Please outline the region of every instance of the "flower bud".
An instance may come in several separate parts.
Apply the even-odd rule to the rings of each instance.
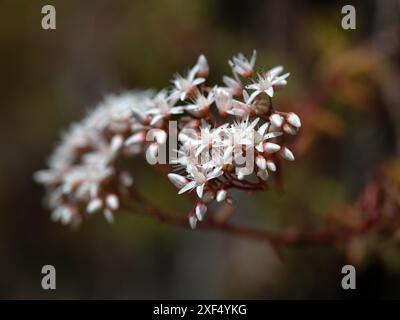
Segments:
[[[271,122],[274,127],[279,128],[282,126],[283,122],[283,117],[278,114],[274,113],[276,114],[271,115],[269,119],[270,119]]]
[[[223,189],[222,189],[217,192],[217,196],[216,198],[217,202],[221,202],[225,200],[227,195],[227,191]]]
[[[175,186],[180,189],[184,187],[188,182],[188,180],[184,177],[180,175],[172,173],[169,173],[168,176],[168,178],[171,182]]]
[[[207,206],[202,202],[200,202],[196,205],[195,212],[196,216],[199,221],[202,221],[205,214],[207,210]]]
[[[264,145],[264,151],[271,154],[276,152],[280,150],[281,149],[280,145],[274,143],[268,142],[267,141]]]
[[[288,123],[296,128],[300,128],[301,127],[301,123],[300,119],[295,113],[291,112],[287,114],[287,121]]]
[[[293,154],[288,148],[284,147],[281,152],[282,157],[287,160],[290,161],[294,161],[295,159],[294,155]]]

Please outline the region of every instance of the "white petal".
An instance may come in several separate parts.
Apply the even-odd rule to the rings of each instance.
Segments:
[[[269,132],[271,133],[267,133],[264,137],[265,141],[267,139],[270,139],[278,137],[282,135],[284,133],[280,132]]]
[[[277,66],[268,71],[269,74],[273,77],[274,77],[281,73],[283,70],[284,69],[283,66]]]
[[[254,91],[251,95],[247,101],[246,99],[246,103],[250,104],[261,92],[262,91],[257,90],[255,91]]]
[[[163,118],[163,115],[155,115],[152,119],[150,123],[151,126],[152,124],[152,126],[156,124],[157,122]]]
[[[128,138],[125,142],[125,146],[128,146],[134,144],[143,142],[145,140],[145,136],[144,132],[137,132]]]
[[[254,148],[259,152],[264,152],[264,146],[262,142],[261,142]]]
[[[265,132],[268,128],[269,124],[267,121],[266,123],[265,123],[258,129],[258,133],[263,136]]]
[[[274,90],[272,86],[270,87],[265,90],[265,93],[272,98],[274,94]]]
[[[187,191],[192,189],[196,186],[196,182],[194,181],[190,181],[192,182],[187,183],[184,187],[179,190],[178,193],[179,194],[185,193]]]
[[[192,83],[195,87],[196,86],[204,82],[205,82],[206,79],[204,78],[199,78],[195,79]]]

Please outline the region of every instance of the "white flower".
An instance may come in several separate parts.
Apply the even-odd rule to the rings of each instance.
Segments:
[[[194,103],[185,106],[185,109],[190,113],[196,116],[201,116],[205,114],[209,110],[210,106],[214,101],[214,91],[212,90],[211,89],[207,96],[202,95],[204,94],[198,93],[195,99]]]
[[[167,95],[167,91],[162,89],[152,100],[153,105],[145,113],[153,116],[151,120],[150,125],[154,125],[162,119],[167,118],[171,115],[176,114],[180,114],[184,112],[184,108],[180,106],[174,106],[177,101],[177,99]]]
[[[171,82],[173,83],[175,87],[171,93],[171,97],[174,99],[178,98],[183,101],[188,97],[188,95],[192,93],[196,86],[197,86],[205,81],[205,78],[199,77],[200,78],[195,78],[197,73],[199,69],[199,65],[195,65],[188,73],[186,78],[181,76],[182,75],[176,74],[174,80]]]
[[[228,61],[233,71],[233,77],[223,76],[224,87],[202,85],[209,73],[209,65],[204,55],[199,56],[195,66],[183,77],[177,73],[172,81],[173,88],[159,91],[131,92],[108,96],[80,122],[72,125],[62,136],[61,140],[48,161],[49,168],[35,173],[35,180],[45,185],[48,192],[47,203],[52,212],[52,219],[67,224],[78,224],[85,213],[102,212],[109,222],[114,222],[114,213],[123,206],[125,198],[132,195],[133,179],[130,174],[118,167],[120,157],[144,153],[149,163],[156,164],[161,160],[163,148],[171,145],[167,131],[167,119],[178,119],[178,124],[172,131],[178,135],[178,145],[171,147],[179,151],[170,161],[178,167],[176,173],[168,173],[168,179],[179,189],[178,194],[195,190],[199,199],[189,216],[190,227],[194,229],[199,221],[203,220],[207,210],[207,204],[213,201],[231,203],[231,197],[227,197],[228,188],[244,186],[251,190],[251,184],[246,184],[246,177],[255,172],[260,180],[267,180],[270,172],[278,170],[275,153],[287,160],[294,161],[294,155],[287,147],[281,146],[279,141],[272,140],[284,134],[297,134],[301,125],[300,117],[293,113],[275,112],[269,100],[255,98],[264,93],[272,98],[275,90],[284,85],[289,74],[280,75],[284,68],[277,67],[259,75],[256,81],[244,87],[242,77],[249,78],[253,75],[256,56],[255,50],[249,60],[242,53]],[[227,115],[232,115],[237,118],[233,123]],[[177,106],[178,100],[184,101],[181,105]],[[221,125],[221,116],[225,122]]]
[[[232,58],[232,60],[229,60],[229,65],[231,66],[233,73],[239,74],[240,75],[244,77],[250,77],[253,73],[253,69],[255,64],[256,58],[256,51],[254,50],[251,58],[250,61],[241,53],[238,54],[238,56]]]
[[[269,97],[273,97],[274,93],[274,86],[281,86],[286,84],[286,78],[291,74],[287,73],[278,77],[278,75],[283,71],[283,67],[279,66],[279,67],[274,68],[267,72],[265,76],[258,74],[258,81],[246,86],[247,90],[248,89],[256,90],[250,95],[249,103],[253,101],[258,95],[262,93],[266,93]]]
[[[205,165],[202,166],[188,165],[187,170],[189,177],[192,181],[188,182],[184,187],[179,190],[178,194],[184,193],[195,188],[198,196],[200,198],[202,197],[205,185],[209,180],[214,179],[218,177],[223,174],[222,168],[209,168]]]
[[[227,112],[227,113],[240,117],[249,117],[250,115],[254,115],[256,111],[256,107],[251,103],[250,98],[248,94],[244,89],[242,93],[243,94],[243,98],[244,102],[237,100],[233,100],[232,105],[232,109],[228,111]]]

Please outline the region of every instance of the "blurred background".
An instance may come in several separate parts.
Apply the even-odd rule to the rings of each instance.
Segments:
[[[400,235],[397,231],[400,201],[400,1],[313,1],[309,0],[239,1],[187,1],[181,0],[159,1],[42,1],[2,0],[0,16],[1,114],[0,205],[0,298],[13,299],[105,298],[140,299],[205,299],[352,298],[357,297],[400,298]],[[326,245],[300,245],[284,248],[278,253],[268,245],[213,232],[194,232],[178,229],[139,215],[120,214],[114,224],[108,224],[100,214],[88,219],[76,230],[51,222],[47,211],[42,206],[43,188],[32,181],[33,172],[46,166],[45,162],[59,138],[60,132],[72,122],[78,120],[106,94],[136,88],[161,88],[167,86],[173,73],[182,72],[195,63],[198,55],[204,52],[211,67],[211,81],[221,83],[222,75],[231,73],[226,60],[240,51],[249,56],[254,48],[258,53],[257,67],[269,68],[282,63],[291,74],[288,86],[277,95],[277,104],[300,115],[303,122],[302,132],[295,146],[297,161],[284,166],[283,191],[270,191],[250,197],[238,194],[234,221],[271,231],[285,230],[291,227],[310,231],[319,229],[329,221],[343,227],[363,219],[363,211],[353,205],[371,184],[378,183],[383,196],[380,205],[385,216],[385,226],[371,232],[352,237],[348,241]],[[187,205],[165,178],[146,166],[144,160],[136,159],[131,164],[137,185],[159,205],[180,210],[183,215]],[[351,292],[341,289],[341,267],[349,262],[357,268],[357,290]],[[57,290],[47,292],[41,288],[41,267],[47,264],[54,265],[57,272]],[[50,3],[56,7],[57,30],[41,29],[41,7]],[[343,30],[341,9],[347,3],[356,7],[356,30]]]

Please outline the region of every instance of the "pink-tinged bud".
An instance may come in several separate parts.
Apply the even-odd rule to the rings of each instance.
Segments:
[[[191,228],[192,229],[194,230],[196,228],[197,222],[198,221],[196,217],[194,215],[190,215],[188,221],[189,219],[189,224]]]
[[[264,151],[270,154],[274,153],[280,150],[281,149],[280,145],[274,143],[268,142],[267,141],[264,145]]]
[[[269,176],[267,170],[258,170],[257,175],[258,177],[264,181],[266,181],[267,180]]]
[[[196,205],[195,212],[196,216],[199,221],[202,221],[205,214],[207,210],[207,206],[202,202],[200,202]]]
[[[225,200],[227,195],[227,191],[223,189],[222,189],[217,192],[217,196],[216,198],[217,202],[221,202]]]
[[[103,213],[106,219],[109,223],[114,223],[114,216],[112,211],[107,208],[103,211]]]
[[[266,160],[263,156],[259,155],[256,158],[256,164],[261,170],[265,170],[267,166]]]
[[[206,58],[203,54],[201,55],[200,55],[197,61],[198,71],[197,70],[197,75],[200,77],[207,77],[209,73],[209,66]]]
[[[119,208],[119,200],[117,196],[113,194],[111,194],[106,197],[106,201],[107,207],[111,208],[110,209],[115,211],[116,210]]]
[[[284,124],[282,128],[285,133],[292,135],[296,135],[297,133],[297,129],[289,124]]]
[[[99,198],[96,198],[92,200],[88,203],[86,210],[89,213],[93,213],[101,209],[103,205],[103,201]]]
[[[268,160],[267,163],[267,167],[270,171],[275,172],[277,168],[276,167],[275,163],[270,160]]]
[[[269,119],[270,119],[271,123],[274,127],[279,128],[282,126],[283,122],[283,117],[278,114],[274,113],[276,114],[271,115]]]
[[[119,178],[120,181],[123,186],[128,187],[132,186],[134,184],[134,180],[132,176],[128,172],[124,171],[125,172],[121,172]]]
[[[141,132],[138,132],[129,137],[125,142],[125,146],[129,146],[134,144],[141,143],[145,141],[145,135],[144,131],[139,131]]]
[[[281,152],[282,157],[287,160],[290,161],[294,161],[295,159],[294,155],[293,154],[288,148],[284,147]]]
[[[175,186],[180,189],[184,187],[188,182],[188,180],[184,177],[180,175],[172,173],[169,173],[168,176],[168,178],[171,182]]]
[[[300,119],[295,113],[291,112],[287,114],[287,122],[291,125],[296,128],[300,128],[301,127],[301,123]]]

